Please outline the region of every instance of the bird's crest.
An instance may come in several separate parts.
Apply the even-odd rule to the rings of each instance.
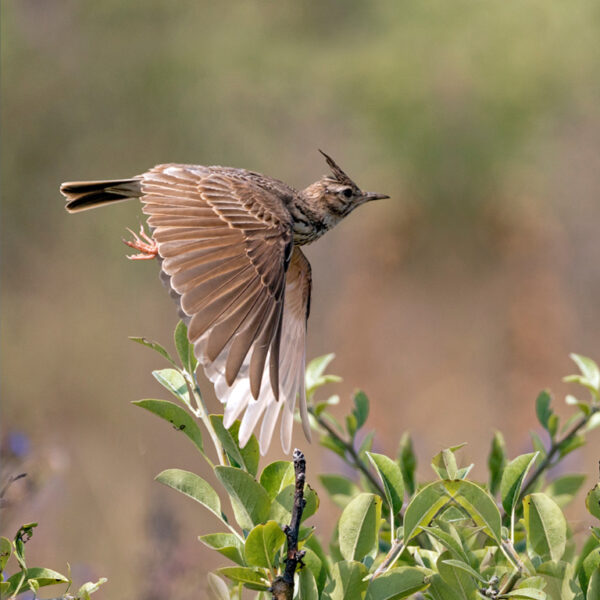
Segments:
[[[348,185],[354,188],[358,189],[358,187],[344,171],[337,164],[334,160],[319,148],[319,152],[325,157],[326,161],[332,172],[333,177],[326,177],[333,181],[344,185]]]

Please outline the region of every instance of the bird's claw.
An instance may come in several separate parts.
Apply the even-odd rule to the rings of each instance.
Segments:
[[[155,240],[152,239],[144,230],[143,225],[140,225],[139,235],[130,229],[128,227],[127,229],[133,237],[133,240],[122,239],[123,243],[132,248],[139,250],[139,254],[129,255],[126,257],[131,260],[148,260],[156,258],[158,254],[158,246]]]

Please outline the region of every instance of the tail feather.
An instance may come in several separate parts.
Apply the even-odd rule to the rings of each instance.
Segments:
[[[138,198],[142,195],[140,179],[123,179],[121,180],[91,181],[85,182],[66,182],[61,185],[60,191],[67,199],[66,210],[70,212],[77,212],[94,208],[109,203],[127,200],[133,198]]]

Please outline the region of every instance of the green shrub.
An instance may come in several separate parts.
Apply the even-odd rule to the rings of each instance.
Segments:
[[[600,371],[592,359],[571,355],[581,373],[564,379],[586,388],[587,400],[566,397],[574,413],[564,424],[553,410],[551,395],[545,391],[536,398],[536,414],[550,441],[546,445],[534,433],[532,452],[509,459],[501,433],[494,434],[488,459],[489,481],[479,482],[468,479],[472,466],[460,466],[456,454],[460,445],[443,450],[430,461],[436,478],[430,481],[416,481],[416,459],[409,434],[402,435],[396,458],[372,452],[373,432],[362,435],[370,410],[366,394],[357,392],[343,427],[327,410],[339,398],[317,401],[314,392],[339,378],[324,373],[333,355],[311,361],[306,374],[310,419],[323,447],[336,454],[357,472],[355,479],[336,474],[319,474],[321,485],[341,511],[332,539],[326,544],[308,521],[319,508],[319,497],[309,483],[304,486],[304,460],[301,451],[295,451],[294,462],[276,461],[259,469],[259,447],[254,435],[243,449],[237,442],[238,423],[226,431],[220,415],[208,415],[194,375],[196,363],[181,322],[174,337],[182,367],[160,345],[138,337],[134,340],[158,351],[173,366],[153,373],[157,380],[176,397],[177,402],[147,399],[135,403],[167,421],[189,439],[214,471],[220,492],[196,474],[171,468],[156,476],[160,482],[192,498],[217,517],[223,525],[218,532],[200,532],[199,541],[223,556],[227,565],[208,575],[208,591],[215,599],[242,598],[242,589],[256,590],[258,598],[284,598],[346,600],[387,600],[410,597],[437,600],[457,600],[467,598],[582,599],[600,599],[600,528],[594,526],[578,552],[563,510],[584,483],[584,476],[570,473],[549,481],[548,469],[585,443],[585,435],[600,424]],[[600,484],[587,494],[588,511],[600,519]],[[198,420],[202,422],[215,447],[216,463],[209,457]],[[219,493],[229,498],[233,514],[225,514]],[[309,471],[309,481],[317,477]]]

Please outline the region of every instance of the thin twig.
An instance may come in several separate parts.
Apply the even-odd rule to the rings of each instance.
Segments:
[[[523,486],[517,503],[520,503],[538,479],[545,471],[554,465],[552,461],[564,443],[576,436],[581,429],[586,426],[593,414],[600,410],[600,406],[592,406],[589,415],[583,416],[575,422],[569,430],[560,439],[551,441],[551,445],[546,456],[529,477]]]
[[[381,575],[387,571],[396,561],[405,549],[405,543],[401,540],[395,540],[383,561],[374,572],[372,577],[373,579]]]
[[[345,439],[321,416],[316,414],[313,408],[309,407],[308,409],[321,427],[327,431],[327,433],[342,445],[351,460],[347,460],[348,463],[357,468],[363,473],[380,497],[385,498],[385,492],[366,464],[360,458],[351,441]]]
[[[303,566],[302,559],[305,551],[298,551],[298,540],[301,518],[306,502],[304,498],[304,491],[306,467],[306,463],[304,455],[298,448],[293,451],[293,461],[295,473],[295,490],[290,525],[284,528],[287,539],[287,548],[286,565],[283,575],[274,579],[271,590],[273,600],[292,600],[294,592],[294,576],[298,565]]]

